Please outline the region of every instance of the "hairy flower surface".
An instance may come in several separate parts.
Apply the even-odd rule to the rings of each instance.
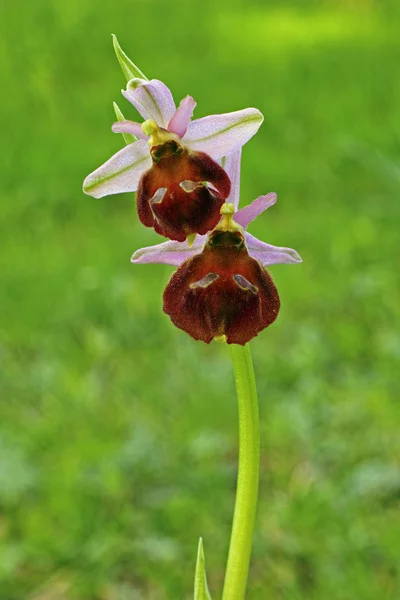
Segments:
[[[214,115],[190,121],[196,104],[192,97],[187,96],[176,109],[171,92],[163,82],[155,79],[149,81],[134,77],[122,93],[136,108],[145,120],[143,124],[125,120],[113,124],[112,130],[117,133],[129,133],[140,139],[125,147],[85,179],[83,187],[85,193],[96,197],[125,192],[137,191],[137,201],[139,218],[144,225],[155,228],[157,232],[178,241],[182,241],[192,234],[204,234],[215,226],[219,219],[219,210],[230,191],[230,180],[216,160],[240,149],[257,131],[263,120],[262,114],[254,107],[230,113]]]
[[[198,236],[191,248],[186,241],[182,243],[171,241],[136,251],[131,259],[135,264],[158,262],[180,266],[170,280],[164,293],[164,309],[176,326],[184,330],[194,338],[208,343],[213,339],[223,337],[228,343],[245,344],[276,319],[280,305],[277,289],[264,266],[279,263],[298,263],[302,260],[295,250],[289,248],[273,246],[254,237],[245,230],[249,223],[266,209],[276,202],[276,195],[272,193],[258,198],[251,204],[235,213],[239,202],[240,150],[227,158],[225,168],[232,181],[232,190],[228,201],[222,208],[222,218],[214,230],[206,236]]]

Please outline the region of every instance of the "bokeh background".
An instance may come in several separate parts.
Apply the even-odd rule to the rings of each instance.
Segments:
[[[317,600],[394,600],[400,597],[400,407],[399,364],[400,18],[398,1],[185,1],[5,0],[0,14],[1,135],[4,142],[1,159],[0,464],[0,600],[162,600],[191,598],[198,537],[204,536],[208,576],[214,599],[220,597],[234,501],[238,444],[235,390],[228,350],[220,345],[204,345],[175,330],[162,312],[161,293],[173,269],[166,266],[132,266],[129,258],[136,248],[160,241],[157,234],[138,225],[133,193],[96,200],[81,193],[82,179],[124,144],[121,137],[110,132],[115,100],[129,119],[138,116],[118,92],[126,83],[113,53],[110,33],[116,33],[123,48],[148,76],[164,79],[178,101],[189,92],[197,101],[196,117],[255,106],[265,114],[264,126],[243,152],[242,204],[270,191],[277,191],[279,202],[252,225],[251,231],[269,242],[298,249],[304,264],[271,268],[283,302],[279,320],[252,343],[259,389],[262,430],[261,490],[248,599]]]

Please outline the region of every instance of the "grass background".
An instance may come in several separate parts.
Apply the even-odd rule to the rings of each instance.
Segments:
[[[191,598],[197,540],[204,535],[209,583],[215,599],[221,590],[233,508],[237,457],[236,403],[229,354],[223,346],[198,344],[172,326],[161,308],[161,294],[173,268],[162,266],[132,266],[128,260],[136,248],[159,241],[157,234],[138,225],[133,194],[95,200],[81,194],[82,179],[124,144],[110,130],[115,99],[129,119],[138,116],[118,92],[125,82],[112,50],[110,33],[116,33],[124,49],[148,76],[161,78],[170,86],[177,101],[189,92],[197,101],[196,117],[255,106],[265,114],[264,126],[243,152],[242,204],[265,192],[277,191],[279,203],[253,225],[251,231],[271,243],[297,248],[304,264],[271,268],[283,302],[279,320],[253,342],[262,424],[261,491],[248,598],[294,600],[394,600],[400,597],[399,275],[400,149],[399,7],[397,1],[186,1],[127,0],[99,3],[92,0],[10,0],[2,5],[0,47],[2,156],[1,160],[0,463],[0,600],[155,600]]]

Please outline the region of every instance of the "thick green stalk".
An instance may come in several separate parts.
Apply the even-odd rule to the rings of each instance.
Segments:
[[[239,463],[236,499],[229,553],[222,600],[243,600],[245,596],[251,552],[255,518],[257,506],[259,479],[260,447],[258,404],[256,385],[252,360],[249,346],[231,345],[238,401],[239,421]]]

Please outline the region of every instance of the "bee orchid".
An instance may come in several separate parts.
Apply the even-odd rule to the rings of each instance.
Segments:
[[[230,181],[224,170],[216,161],[240,149],[258,130],[263,120],[262,114],[255,107],[229,113],[213,115],[191,121],[196,102],[188,95],[176,108],[171,92],[162,81],[133,78],[122,92],[125,98],[132,103],[145,120],[142,124],[126,120],[114,123],[112,127],[113,132],[133,135],[138,139],[118,152],[86,178],[83,185],[84,192],[97,198],[112,194],[137,191],[137,205],[139,218],[144,225],[173,240],[183,241],[197,234],[203,235],[218,224],[220,208],[230,193]]]

